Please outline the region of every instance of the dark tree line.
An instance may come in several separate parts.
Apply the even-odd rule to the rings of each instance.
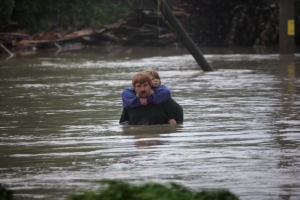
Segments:
[[[194,41],[200,46],[271,46],[278,45],[279,37],[279,9],[278,0],[232,0],[228,1],[222,0],[181,0],[176,7],[185,9],[186,17],[180,19],[183,25]],[[24,29],[33,34],[39,32],[73,29],[73,31],[85,28],[99,29],[103,25],[120,22],[120,20],[125,19],[129,16],[130,11],[136,13],[136,10],[131,10],[133,4],[136,0],[78,0],[62,0],[58,1],[46,0],[0,0],[0,32],[12,32],[17,30]],[[300,0],[295,0],[295,44],[300,46]],[[140,0],[142,3],[151,1],[153,0]]]
[[[233,0],[229,1],[219,0],[183,0],[182,2],[185,6],[186,11],[191,15],[185,26],[191,36],[198,45],[205,46],[269,46],[278,45],[279,39],[279,7],[278,0]],[[295,38],[296,44],[300,45],[300,32],[299,28],[300,22],[299,18],[300,14],[300,0],[295,0]]]
[[[133,0],[124,0],[120,1],[114,0],[60,0],[56,1],[50,0],[0,0],[0,32],[9,31],[14,31],[17,29],[25,29],[31,33],[34,33],[42,31],[54,31],[54,29],[70,29],[76,30],[89,27],[98,27],[102,25],[116,22],[129,13],[129,9],[133,2]]]

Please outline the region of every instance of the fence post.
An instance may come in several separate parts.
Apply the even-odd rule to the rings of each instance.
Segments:
[[[294,54],[295,52],[295,30],[294,9],[294,0],[279,0],[279,50],[280,54]]]

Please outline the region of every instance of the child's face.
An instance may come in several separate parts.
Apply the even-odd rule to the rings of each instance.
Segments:
[[[160,79],[156,78],[152,76],[151,75],[151,79],[152,87],[158,87],[160,84]]]

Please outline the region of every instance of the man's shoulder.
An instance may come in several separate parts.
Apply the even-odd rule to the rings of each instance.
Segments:
[[[173,98],[169,98],[166,102],[163,103],[170,104],[178,104],[179,105]]]
[[[166,109],[172,110],[176,111],[174,110],[182,112],[183,110],[182,106],[177,102],[173,99],[171,98],[169,99],[165,102],[162,104],[166,105],[163,107],[166,107]]]
[[[160,85],[156,87],[152,87],[152,89],[170,89],[165,85]]]

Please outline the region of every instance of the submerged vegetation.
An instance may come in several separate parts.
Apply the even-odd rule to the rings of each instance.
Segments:
[[[103,187],[97,191],[91,191],[80,194],[69,196],[68,200],[236,200],[240,199],[235,195],[227,190],[214,190],[208,191],[194,192],[183,186],[178,184],[172,183],[167,185],[163,185],[158,183],[147,183],[140,185],[135,185],[119,180],[104,180],[100,182],[107,187]],[[0,200],[13,200],[13,192],[7,189],[2,185],[0,183]]]
[[[13,191],[12,191],[8,189],[3,185],[0,183],[0,200],[13,200]]]
[[[109,186],[94,192],[88,192],[70,197],[70,200],[133,200],[238,200],[237,196],[226,190],[218,190],[208,191],[194,192],[181,185],[173,183],[169,184],[168,186],[157,183],[148,183],[141,185],[135,185],[127,183],[122,181],[112,180],[101,181]]]

